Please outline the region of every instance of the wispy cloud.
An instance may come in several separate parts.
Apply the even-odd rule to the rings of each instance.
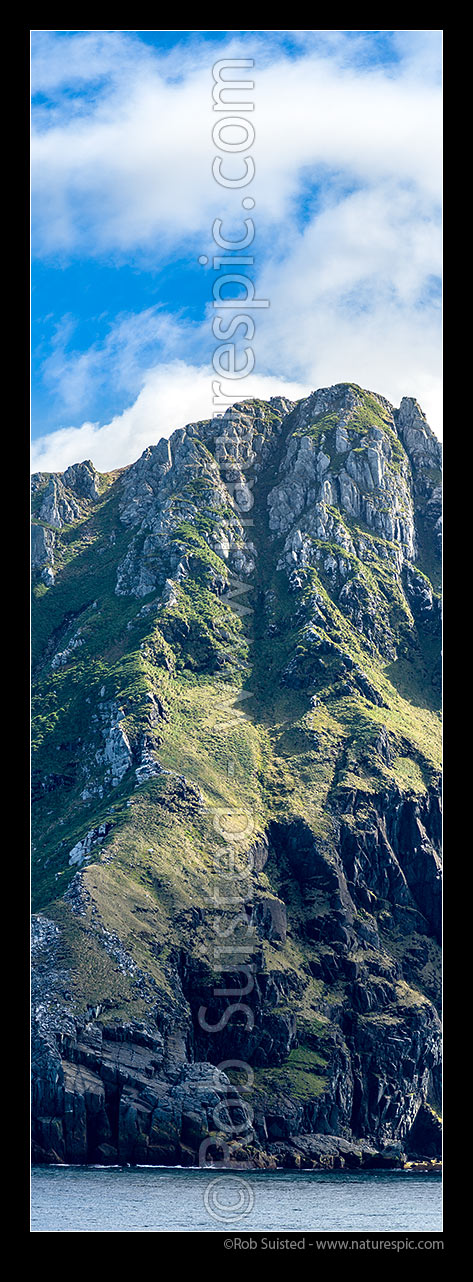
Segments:
[[[156,305],[136,314],[119,314],[109,325],[105,338],[84,349],[74,345],[77,322],[70,316],[63,317],[56,328],[51,351],[42,364],[42,375],[60,415],[80,414],[88,410],[101,390],[111,382],[117,393],[135,395],[140,391],[149,370],[155,367],[158,360],[163,361],[191,345],[192,326],[179,318],[165,313]]]

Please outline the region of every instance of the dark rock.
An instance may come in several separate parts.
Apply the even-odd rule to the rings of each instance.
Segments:
[[[442,1158],[442,1128],[440,1120],[430,1107],[426,1104],[421,1104],[412,1126],[406,1137],[405,1146],[410,1157],[425,1157]]]

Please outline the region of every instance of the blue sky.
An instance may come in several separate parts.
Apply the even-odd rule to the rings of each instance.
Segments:
[[[34,467],[56,471],[85,456],[104,469],[130,462],[150,443],[188,421],[210,415],[215,339],[211,331],[213,263],[199,264],[199,256],[215,254],[211,230],[214,218],[222,217],[225,235],[242,235],[242,192],[226,191],[213,178],[212,66],[218,58],[253,58],[253,112],[255,177],[249,190],[255,201],[251,275],[258,295],[271,305],[256,314],[255,367],[249,379],[235,381],[235,401],[246,393],[299,395],[337,381],[356,381],[398,402],[403,394],[417,396],[436,432],[441,430],[440,338],[441,40],[439,31],[330,31],[156,32],[83,30],[32,32],[32,423]]]

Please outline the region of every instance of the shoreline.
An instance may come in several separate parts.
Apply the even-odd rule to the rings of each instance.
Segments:
[[[409,1160],[402,1164],[389,1166],[385,1164],[353,1167],[303,1166],[288,1167],[283,1165],[278,1165],[264,1168],[256,1167],[249,1171],[249,1175],[298,1174],[350,1175],[382,1172],[386,1173],[413,1174],[442,1174],[443,1162],[436,1159],[427,1159]],[[229,1164],[225,1166],[196,1166],[177,1164],[113,1163],[70,1163],[59,1161],[55,1162],[31,1162],[31,1172],[47,1169],[103,1170],[134,1170],[191,1171],[212,1174],[217,1171],[232,1173],[236,1169],[235,1165]]]

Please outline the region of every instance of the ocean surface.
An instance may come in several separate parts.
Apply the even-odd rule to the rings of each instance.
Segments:
[[[31,1232],[296,1232],[441,1232],[441,1181],[438,1175],[394,1172],[270,1172],[230,1173],[177,1168],[135,1167],[33,1167]]]

